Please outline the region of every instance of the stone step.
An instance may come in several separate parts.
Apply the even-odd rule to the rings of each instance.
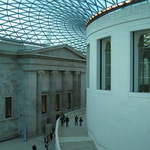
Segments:
[[[64,127],[61,127],[59,130],[59,137],[75,137],[79,136],[83,137],[84,136],[88,136],[88,133],[86,128],[84,127],[66,127],[68,128]]]
[[[97,150],[95,146],[94,142],[90,141],[84,141],[82,142],[68,142],[60,143],[60,146],[62,150]]]
[[[61,137],[59,138],[60,142],[60,143],[67,142],[81,142],[86,141],[90,141],[92,140],[88,137],[87,136],[83,137],[79,136],[81,137]]]

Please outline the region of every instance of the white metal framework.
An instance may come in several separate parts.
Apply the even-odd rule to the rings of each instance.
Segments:
[[[45,46],[49,45],[50,46],[61,44],[67,44],[77,49],[84,53],[86,50],[85,38],[86,40],[85,31],[85,27],[87,19],[94,14],[101,10],[116,4],[122,0],[0,0],[0,38],[3,40],[14,40],[20,42],[33,44],[37,44]]]

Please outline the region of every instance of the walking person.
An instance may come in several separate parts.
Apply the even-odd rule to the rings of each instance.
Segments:
[[[48,143],[48,139],[46,135],[44,138],[44,144],[47,143]]]
[[[61,126],[63,126],[65,121],[65,115],[62,113],[60,120],[61,122]]]
[[[66,127],[70,126],[69,125],[69,117],[67,116],[65,120],[66,124]]]
[[[60,114],[56,114],[56,122],[57,120],[60,116]]]
[[[45,150],[48,150],[48,143],[45,143]]]
[[[55,126],[53,124],[52,128],[52,132],[54,138],[55,136]]]
[[[48,150],[48,139],[46,135],[44,138],[44,140],[45,150]]]
[[[50,135],[50,139],[52,142],[53,138],[53,134],[51,130]]]
[[[78,116],[76,115],[74,119],[75,123],[75,126],[78,126]]]
[[[79,120],[79,125],[82,126],[82,125],[83,120],[81,116]]]
[[[36,145],[33,145],[32,148],[32,150],[37,150],[37,149]]]
[[[27,142],[27,126],[25,125],[23,133],[24,142]]]

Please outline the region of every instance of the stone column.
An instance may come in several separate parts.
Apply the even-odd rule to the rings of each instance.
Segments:
[[[53,70],[55,71],[50,71],[50,114],[52,122],[53,123],[55,123],[56,115],[56,95],[57,85],[57,81],[58,71],[57,71]]]
[[[61,73],[62,77],[62,101],[61,110],[64,112],[66,109],[66,100],[65,96],[66,84],[66,71],[62,71]]]
[[[73,72],[73,102],[74,108],[78,108],[79,107],[80,99],[80,89],[79,78],[80,72]]]
[[[28,135],[32,135],[36,134],[37,128],[37,113],[36,109],[37,111],[36,105],[37,107],[37,76],[36,72],[25,72],[24,75],[24,79],[22,83],[24,86],[24,95],[22,97],[22,111],[21,109],[23,118],[24,131],[25,130],[25,128],[28,133]]]
[[[63,111],[68,110],[68,91],[72,89],[70,89],[70,85],[69,81],[70,83],[69,74],[71,72],[65,71],[63,71],[62,74],[62,89],[63,93],[62,102],[62,109]]]
[[[68,77],[67,79],[68,75],[68,71],[62,71],[62,88],[64,91],[68,89]]]
[[[38,71],[37,74],[38,79],[37,80],[37,102],[38,100],[37,105],[37,112],[38,116],[37,119],[38,133],[41,134],[42,132],[42,128],[41,124],[42,126],[41,119],[41,109],[42,105],[41,98],[42,88],[41,90],[42,83],[42,79],[45,73],[42,69],[41,71]]]
[[[84,108],[86,107],[86,74],[87,73],[83,72],[81,74],[80,84],[81,82],[81,90],[80,88],[81,94],[81,107]]]
[[[81,72],[78,72],[78,102],[77,100],[78,103],[77,104],[80,109],[81,105]],[[84,90],[84,89],[83,88],[83,90]]]

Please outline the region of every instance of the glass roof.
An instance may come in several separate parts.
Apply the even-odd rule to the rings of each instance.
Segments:
[[[85,27],[87,19],[92,15],[99,11],[124,0],[0,0],[0,29],[1,31],[0,38],[4,40],[12,40],[33,44],[37,44],[45,46],[51,46],[63,44],[67,44],[84,53],[86,50],[86,44]]]

